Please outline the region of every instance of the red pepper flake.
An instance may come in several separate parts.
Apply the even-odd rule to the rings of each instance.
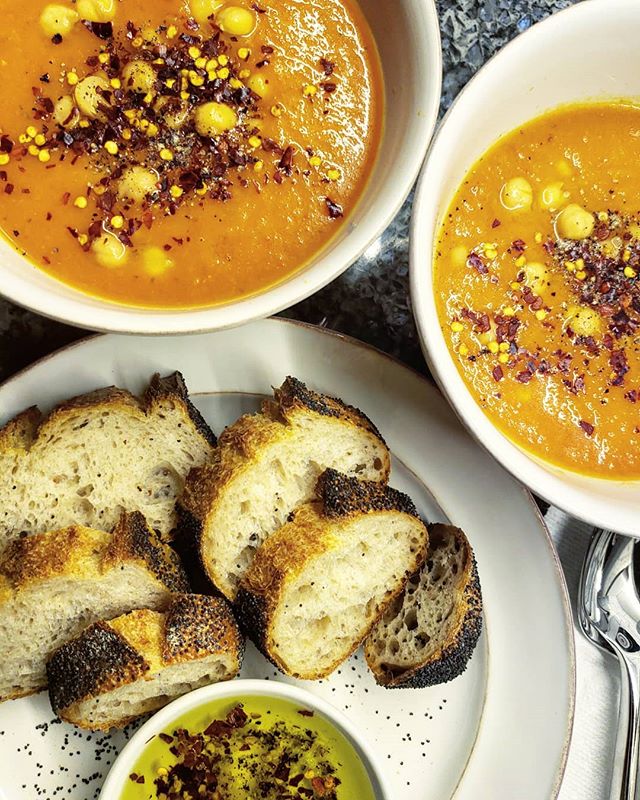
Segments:
[[[493,368],[492,373],[493,378],[497,382],[501,381],[504,376],[503,370],[502,370],[501,366],[498,365]]]
[[[590,423],[584,420],[580,420],[579,425],[581,429],[585,432],[587,436],[592,436],[595,430],[594,426]]]
[[[516,253],[524,253],[526,249],[526,244],[523,239],[518,239],[512,242],[510,250]]]
[[[88,20],[81,20],[84,26],[99,39],[106,40],[113,38],[113,26],[111,22],[92,22]]]
[[[467,263],[475,269],[481,274],[488,274],[488,267],[482,259],[478,254],[473,252],[468,255]]]
[[[63,205],[67,205],[69,201],[71,196],[71,192],[65,192],[62,197],[62,203]]]
[[[494,229],[500,226],[501,225],[501,221],[499,219],[495,218],[492,223],[492,228]]]
[[[8,182],[5,186],[5,194],[10,195],[13,193],[14,189],[14,185]]]
[[[302,716],[307,717],[312,717],[314,716],[314,712],[313,710],[305,709],[298,709],[297,713]]]
[[[282,171],[287,175],[291,175],[292,171],[294,154],[295,154],[295,148],[290,144],[285,150],[278,164],[278,169]]]
[[[335,92],[337,89],[337,84],[333,82],[321,82],[320,85],[326,93],[330,94]]]
[[[324,74],[328,77],[332,75],[335,68],[335,64],[331,61],[323,57],[319,59],[322,67]]]
[[[520,372],[515,376],[517,381],[524,384],[528,384],[533,376],[531,372],[527,370],[525,370]]]
[[[632,389],[625,393],[625,399],[626,399],[635,404],[637,402],[639,395],[638,391],[636,389]]]
[[[327,196],[325,199],[325,203],[330,219],[337,219],[344,216],[343,207],[337,203]]]

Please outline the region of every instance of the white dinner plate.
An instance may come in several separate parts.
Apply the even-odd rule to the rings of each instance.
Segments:
[[[256,409],[260,398],[290,374],[365,411],[380,428],[394,455],[391,484],[410,493],[427,520],[448,520],[465,530],[476,553],[484,600],[484,633],[466,672],[450,684],[421,690],[405,689],[386,690],[376,686],[359,653],[327,680],[303,685],[340,708],[365,732],[389,779],[396,800],[548,800],[557,794],[566,759],[574,708],[574,661],[573,632],[565,585],[551,541],[530,495],[468,437],[438,392],[424,379],[378,351],[328,331],[274,318],[231,330],[183,338],[100,336],[71,346],[29,368],[0,387],[0,424],[33,403],[45,410],[67,397],[112,383],[140,393],[154,372],[182,371],[196,403],[217,434],[241,413]],[[66,798],[89,800],[98,796],[105,773],[132,730],[111,735],[89,734],[54,719],[46,694],[0,704],[0,799],[23,800]],[[288,681],[249,646],[242,675]]]

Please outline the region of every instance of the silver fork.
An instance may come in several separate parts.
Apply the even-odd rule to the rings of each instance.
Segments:
[[[581,629],[588,639],[606,652],[616,656],[620,665],[621,685],[618,730],[610,796],[611,800],[640,800],[638,793],[638,764],[640,740],[638,727],[640,722],[640,644],[638,636],[640,617],[640,603],[635,582],[633,557],[637,540],[607,531],[595,530],[583,564],[578,597],[578,617]]]

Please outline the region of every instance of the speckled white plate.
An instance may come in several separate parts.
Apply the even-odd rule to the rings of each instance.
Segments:
[[[377,687],[358,653],[328,680],[303,685],[343,710],[366,735],[387,774],[395,800],[530,800],[547,800],[557,794],[565,762],[573,714],[574,684],[573,637],[565,587],[550,540],[530,495],[502,470],[463,430],[439,394],[427,381],[375,350],[322,330],[274,318],[227,331],[185,338],[97,337],[70,347],[37,364],[0,387],[0,424],[28,405],[39,404],[44,410],[64,398],[112,383],[140,392],[153,372],[182,371],[198,406],[216,433],[243,412],[256,409],[260,397],[291,374],[364,410],[381,429],[394,455],[392,484],[410,493],[423,514],[430,520],[449,520],[465,529],[476,552],[485,605],[485,632],[465,674],[448,685],[422,690],[385,690]],[[88,734],[55,720],[45,694],[0,704],[0,800],[72,799],[87,800],[97,797],[106,772],[131,731],[112,735]],[[286,681],[250,646],[242,676]]]

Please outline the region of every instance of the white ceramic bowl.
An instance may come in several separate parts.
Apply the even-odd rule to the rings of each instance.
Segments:
[[[391,794],[372,750],[360,732],[342,713],[318,696],[298,687],[275,681],[259,680],[233,680],[204,687],[189,693],[177,699],[158,712],[139,729],[119,755],[110,771],[101,791],[100,800],[114,800],[120,796],[138,759],[151,738],[169,727],[172,722],[191,710],[225,698],[241,699],[251,696],[271,697],[290,701],[312,710],[326,719],[351,742],[367,771],[373,787],[376,800],[391,800]]]
[[[515,476],[546,500],[593,524],[625,533],[640,535],[640,482],[621,482],[592,478],[564,471],[531,457],[497,430],[472,397],[450,355],[439,324],[434,297],[432,271],[435,239],[446,209],[469,168],[502,135],[547,110],[564,103],[595,98],[640,96],[640,49],[637,45],[637,34],[640,29],[640,4],[635,0],[586,0],[545,20],[511,42],[480,71],[457,98],[433,141],[417,192],[412,227],[411,270],[412,302],[423,347],[431,370],[450,403],[475,437]]]
[[[433,0],[359,0],[374,34],[381,55],[386,95],[385,127],[378,160],[360,202],[341,232],[305,269],[269,290],[246,299],[207,309],[189,310],[146,310],[120,305],[88,296],[56,280],[30,264],[5,241],[0,238],[0,292],[14,302],[46,316],[89,329],[129,333],[165,334],[204,331],[228,327],[269,315],[292,305],[313,293],[342,273],[388,225],[408,194],[417,176],[436,122],[440,97],[442,67],[438,17]]]

